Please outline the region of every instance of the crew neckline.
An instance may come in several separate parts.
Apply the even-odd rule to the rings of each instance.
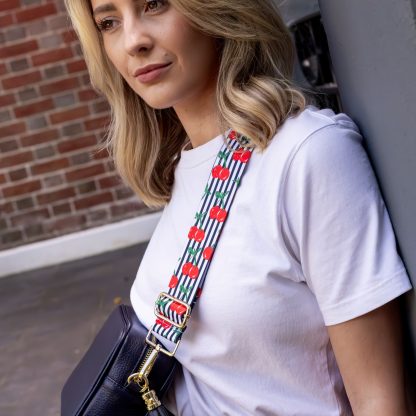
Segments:
[[[181,158],[178,164],[177,168],[190,168],[198,165],[210,159],[217,154],[222,145],[225,141],[225,137],[224,134],[220,134],[207,142],[195,148],[192,148],[188,150],[182,149],[181,152]]]

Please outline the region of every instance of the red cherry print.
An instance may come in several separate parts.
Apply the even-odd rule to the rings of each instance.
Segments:
[[[193,264],[190,262],[185,263],[182,267],[182,272],[185,276],[189,274],[191,267],[192,269]]]
[[[240,148],[240,149],[234,151],[233,154],[232,159],[236,161],[239,161],[241,157],[243,149]]]
[[[243,163],[247,163],[251,156],[251,152],[247,150],[243,152],[240,158],[240,161]]]
[[[229,178],[230,172],[228,168],[223,168],[219,171],[218,176],[219,179],[224,181],[225,180]]]
[[[210,260],[212,258],[213,252],[213,247],[206,247],[203,252],[203,258],[206,260]]]
[[[234,140],[236,139],[236,133],[235,131],[231,131],[228,137],[229,139]]]
[[[219,176],[220,171],[222,170],[222,166],[220,165],[216,165],[212,170],[212,175],[214,178],[218,178]]]
[[[192,280],[193,279],[197,278],[199,274],[199,270],[197,266],[193,265],[192,266],[189,271],[189,276]]]
[[[182,315],[186,312],[187,308],[183,305],[179,303],[175,302],[174,302],[170,305],[170,309],[175,312],[179,315]]]
[[[195,238],[195,233],[197,232],[198,228],[196,226],[192,226],[190,229],[190,230],[188,234],[188,238],[191,239]]]
[[[196,229],[198,230],[196,232],[194,238],[197,242],[201,242],[204,238],[205,237],[205,233],[204,230],[200,229]]]
[[[216,219],[220,222],[224,222],[225,220],[227,215],[227,211],[224,209],[220,209],[217,215],[217,218]]]
[[[157,320],[156,318],[156,323],[160,325],[164,328],[167,329],[171,327],[173,325],[168,322],[162,319],[158,318]]]
[[[211,219],[216,219],[219,211],[221,208],[219,206],[215,206],[211,208],[210,213],[209,215]]]
[[[172,275],[172,276],[169,283],[169,288],[175,288],[177,285],[179,281],[178,278],[174,275]]]
[[[197,289],[196,297],[199,298],[201,297],[202,293],[202,289],[200,288]]]

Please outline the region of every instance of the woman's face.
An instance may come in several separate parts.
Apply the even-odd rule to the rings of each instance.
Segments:
[[[190,104],[203,98],[214,91],[218,66],[218,54],[214,39],[192,28],[186,19],[166,0],[91,0],[94,19],[102,35],[105,50],[110,60],[133,90],[151,107],[160,109]]]

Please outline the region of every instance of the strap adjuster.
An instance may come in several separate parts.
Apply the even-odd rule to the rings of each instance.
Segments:
[[[186,327],[189,318],[191,313],[191,307],[186,303],[170,295],[165,292],[161,292],[158,297],[155,304],[154,312],[156,317],[182,330]],[[167,299],[173,301],[170,305],[171,310],[175,312],[177,315],[182,317],[181,323],[177,323],[170,319],[166,316],[159,312],[158,306],[162,301],[163,299]]]

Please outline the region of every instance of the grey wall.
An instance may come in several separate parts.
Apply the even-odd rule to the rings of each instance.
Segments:
[[[356,121],[364,135],[370,156],[378,178],[396,233],[401,253],[415,288],[416,286],[416,14],[416,0],[320,0],[319,2],[344,110]],[[416,303],[415,292],[405,296],[408,321],[409,349],[416,356]]]
[[[283,19],[288,26],[290,26],[294,23],[304,18],[309,15],[319,12],[319,7],[318,0],[275,0]]]

